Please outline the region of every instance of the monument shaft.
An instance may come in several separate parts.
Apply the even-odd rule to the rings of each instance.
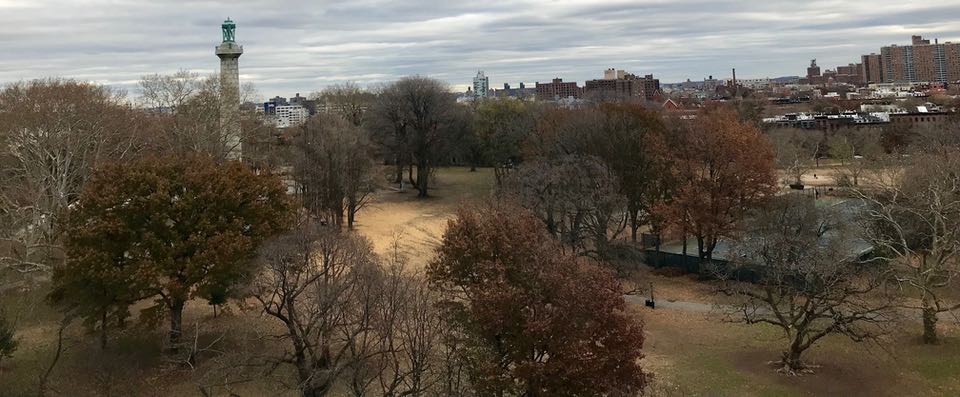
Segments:
[[[227,152],[227,158],[233,160],[240,160],[242,156],[242,135],[240,119],[240,100],[239,65],[238,60],[243,52],[243,47],[235,43],[235,23],[228,18],[222,25],[223,41],[216,49],[216,54],[220,59],[220,101],[219,105],[220,117],[220,128]]]

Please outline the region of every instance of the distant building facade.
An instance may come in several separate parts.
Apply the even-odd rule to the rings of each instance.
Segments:
[[[806,77],[811,80],[817,79],[817,78],[821,77],[821,71],[820,67],[816,64],[816,59],[812,59],[810,65],[807,69],[807,73]]]
[[[281,105],[274,108],[273,120],[276,126],[280,128],[284,128],[301,125],[306,122],[310,114],[308,109],[299,104],[297,105]]]
[[[536,100],[547,101],[571,98],[579,99],[582,95],[582,90],[576,82],[565,82],[560,78],[555,78],[549,83],[536,83]]]
[[[623,98],[641,98],[647,100],[652,100],[660,91],[660,82],[651,75],[646,75],[642,77],[611,68],[604,71],[604,79],[586,81],[583,90],[583,95],[600,99]]]
[[[933,43],[921,36],[912,36],[910,45],[889,45],[881,48],[881,54],[883,82],[953,82],[960,81],[960,43],[939,43],[936,39]]]
[[[508,83],[503,83],[503,89],[494,90],[493,92],[494,96],[498,98],[505,97],[510,98],[535,99],[536,95],[536,88],[527,88],[524,82],[520,82],[518,87],[513,87]]]
[[[755,90],[764,90],[769,88],[771,84],[771,78],[754,78],[752,79],[741,79],[737,82],[744,87]]]
[[[884,81],[883,65],[882,56],[879,54],[872,53],[872,54],[861,56],[861,70],[860,75],[862,84],[880,83]]]
[[[489,84],[489,79],[483,71],[478,71],[477,75],[473,79],[473,93],[475,99],[482,99],[487,97],[490,89]]]
[[[626,74],[624,70],[620,70],[612,68],[604,70],[604,75],[603,80],[609,80],[624,79]]]

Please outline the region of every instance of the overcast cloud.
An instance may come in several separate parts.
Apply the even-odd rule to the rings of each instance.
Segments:
[[[664,82],[727,76],[735,66],[740,78],[802,75],[811,57],[824,68],[858,61],[859,56],[891,43],[907,44],[914,33],[946,41],[960,41],[960,1],[923,2],[878,0],[802,1],[604,1],[547,0],[479,1],[387,1],[373,0],[313,1],[23,0],[0,0],[0,83],[58,75],[131,89],[142,75],[186,69],[206,73],[217,71],[218,63],[213,47],[220,42],[219,24],[228,16],[237,22],[237,40],[246,51],[240,60],[242,82],[254,82],[263,97],[311,92],[331,84],[352,80],[364,86],[413,74],[431,75],[458,87],[468,84],[478,69],[485,70],[495,88],[505,83],[547,81],[554,77],[578,81],[600,77],[604,68],[614,67],[640,74],[653,73]]]

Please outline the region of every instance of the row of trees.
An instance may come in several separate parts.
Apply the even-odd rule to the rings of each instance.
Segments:
[[[898,157],[918,152],[938,152],[948,148],[955,147],[960,125],[956,120],[952,119],[940,124],[925,124],[913,126],[889,126],[878,130],[850,128],[827,132],[793,129],[773,129],[766,132],[774,148],[776,167],[786,172],[790,179],[784,182],[791,184],[802,184],[802,178],[821,165],[821,160],[828,159],[834,161],[835,183],[842,187],[855,187],[859,185],[863,177],[873,173],[872,169],[883,167]]]
[[[747,322],[767,322],[781,327],[791,343],[781,361],[790,372],[802,369],[801,354],[823,336],[839,332],[856,340],[871,339],[892,312],[891,284],[919,292],[916,306],[923,311],[925,341],[936,342],[937,314],[955,309],[942,294],[956,275],[956,146],[948,135],[939,134],[928,155],[896,157],[901,163],[870,169],[881,184],[855,190],[867,207],[859,218],[877,252],[871,268],[851,267],[847,251],[854,233],[836,222],[838,217],[795,197],[775,198],[774,163],[791,156],[773,148],[751,121],[729,107],[706,107],[694,118],[674,119],[630,102],[560,110],[511,100],[482,102],[475,108],[459,107],[438,81],[420,77],[402,79],[372,96],[350,85],[320,93],[330,110],[282,136],[263,125],[265,149],[251,144],[256,171],[240,163],[224,163],[217,147],[153,132],[167,127],[217,142],[217,130],[185,110],[190,99],[204,94],[178,87],[197,78],[145,78],[144,90],[167,87],[156,107],[173,112],[148,114],[132,110],[113,93],[89,85],[57,81],[14,85],[3,93],[4,109],[62,89],[79,93],[67,102],[35,103],[36,113],[0,112],[10,127],[4,129],[3,216],[16,221],[4,229],[5,236],[31,242],[33,251],[3,259],[23,272],[55,265],[52,300],[97,330],[105,347],[111,328],[126,326],[133,304],[151,302],[139,318],[149,323],[170,320],[170,348],[181,346],[183,306],[193,298],[220,305],[231,298],[257,302],[288,343],[283,355],[267,357],[266,371],[290,367],[303,395],[438,394],[548,395],[568,392],[626,394],[641,390],[647,378],[638,366],[643,339],[639,324],[628,314],[616,278],[596,260],[609,257],[628,228],[634,241],[642,230],[697,241],[698,256],[707,263],[721,239],[737,240],[741,257],[752,258],[765,269],[759,284],[723,283],[722,291],[745,300],[738,311]],[[426,275],[406,271],[401,254],[379,258],[366,241],[339,228],[350,227],[378,184],[378,161],[388,162],[390,180],[408,178],[426,197],[432,168],[455,158],[496,168],[498,202],[459,212]],[[831,142],[829,151],[839,159],[862,152],[853,136]],[[298,193],[296,202],[286,195],[287,188],[271,170],[290,175]],[[71,101],[86,103],[129,124],[93,116]],[[57,262],[37,256],[63,243]],[[806,145],[800,136],[789,136],[790,145]],[[128,129],[130,122],[143,120],[142,128]],[[41,163],[59,155],[64,163]],[[33,196],[46,200],[31,208]],[[52,168],[37,170],[34,160]]]
[[[129,326],[131,317],[150,326],[169,320],[168,348],[193,367],[205,358],[184,337],[183,310],[189,301],[200,300],[218,306],[231,299],[255,303],[287,346],[279,356],[274,348],[232,361],[224,371],[262,368],[256,377],[289,367],[302,395],[472,395],[479,392],[503,395],[551,395],[579,389],[582,393],[629,394],[642,389],[648,377],[639,369],[642,329],[628,312],[615,279],[606,271],[562,249],[533,216],[517,206],[464,209],[445,237],[441,253],[426,275],[405,270],[403,255],[379,257],[366,240],[346,231],[377,185],[377,157],[410,174],[422,197],[427,194],[431,168],[467,151],[458,145],[477,142],[477,165],[496,161],[504,177],[511,163],[521,161],[516,124],[476,128],[472,109],[458,107],[437,81],[416,77],[388,86],[374,101],[352,86],[336,87],[320,95],[334,105],[302,127],[281,135],[262,124],[244,138],[246,164],[224,161],[214,110],[210,81],[186,73],[145,78],[141,87],[154,112],[138,111],[108,91],[90,85],[59,81],[30,83],[34,93],[53,95],[74,86],[80,94],[62,106],[63,114],[3,129],[5,174],[16,188],[28,187],[61,199],[46,210],[57,217],[46,241],[63,247],[56,262],[38,258],[37,263],[54,270],[50,300],[63,309],[67,321],[78,318],[98,334],[100,346],[107,348],[112,332]],[[77,175],[55,183],[19,169],[33,164],[17,150],[56,131],[64,141],[42,142],[35,147],[82,157],[67,162],[57,175],[76,171]],[[488,257],[470,266],[498,280],[488,285],[455,276],[482,253]],[[51,215],[40,215],[3,231],[19,238]],[[369,109],[397,109],[391,129],[374,129],[383,113],[368,113]],[[95,112],[73,106],[99,96],[113,99]],[[4,201],[5,215],[31,209],[24,201]],[[16,85],[4,93],[20,95],[2,109],[14,109],[27,97]],[[298,194],[291,198],[277,173],[290,175]],[[504,136],[516,151],[506,156],[494,148]],[[78,124],[44,127],[39,121],[79,119]],[[525,104],[518,104],[517,117],[534,126]],[[471,235],[491,236],[486,245],[473,247]],[[13,141],[20,130],[34,133],[34,138]],[[18,258],[22,270],[35,255]],[[21,198],[22,193],[10,189],[5,197]],[[510,247],[510,252],[496,255],[496,247]],[[250,138],[263,131],[270,132],[259,141]],[[388,131],[388,142],[373,131]],[[495,219],[513,216],[507,225]],[[42,181],[34,188],[23,181]]]
[[[537,109],[532,117],[536,127],[519,142],[522,163],[501,182],[501,196],[533,210],[552,234],[579,253],[599,257],[626,227],[646,226],[686,240],[685,235],[696,237],[700,259],[708,262],[721,239],[735,243],[738,256],[752,259],[762,269],[757,284],[721,283],[720,291],[742,299],[734,314],[742,320],[780,325],[789,342],[781,360],[787,372],[803,371],[800,354],[824,336],[839,333],[857,341],[876,340],[900,313],[896,306],[921,311],[925,343],[936,343],[938,315],[959,308],[945,297],[957,273],[954,204],[958,171],[952,164],[957,147],[953,124],[916,129],[907,152],[886,153],[879,137],[866,131],[840,131],[824,141],[802,132],[774,131],[764,135],[727,108],[705,108],[694,120],[664,120],[664,116],[630,104],[605,104],[581,109]],[[846,209],[814,207],[813,199],[789,196],[774,199],[777,187],[774,163],[800,178],[817,156],[810,153],[823,153],[841,162],[839,174],[862,204]],[[873,256],[863,263],[856,253],[865,243],[873,247]],[[723,268],[720,279],[736,278],[739,273]]]
[[[723,107],[706,108],[694,119],[670,119],[639,104],[620,103],[577,109],[549,109],[534,118],[536,126],[525,138],[513,140],[520,143],[524,162],[501,183],[501,194],[513,198],[536,211],[551,232],[580,252],[603,257],[613,240],[629,228],[631,241],[636,241],[640,230],[645,227],[657,234],[673,233],[685,241],[688,235],[696,238],[700,258],[708,261],[719,239],[730,235],[745,211],[776,191],[772,150],[766,139],[751,123],[742,121],[734,110]]]
[[[960,247],[958,193],[960,169],[955,158],[960,148],[956,139],[957,123],[950,121],[944,124],[919,127],[912,131],[910,144],[889,154],[877,143],[884,138],[868,131],[840,131],[828,139],[830,156],[840,161],[840,181],[847,180],[852,201],[832,206],[815,206],[812,198],[789,195],[768,202],[750,213],[744,221],[743,232],[735,241],[737,254],[756,263],[760,278],[754,283],[722,283],[719,291],[741,299],[727,311],[734,318],[748,322],[773,324],[781,328],[789,342],[782,359],[785,371],[794,372],[806,369],[799,359],[802,352],[826,335],[842,334],[855,341],[880,341],[900,317],[913,318],[917,312],[922,324],[922,341],[927,344],[940,343],[938,322],[944,314],[960,308],[950,297],[960,270],[957,252]],[[778,157],[788,172],[797,172],[792,152],[782,158],[778,149]],[[795,146],[804,136],[800,132],[790,138]],[[774,145],[780,150],[790,145]],[[720,277],[736,276],[729,273]]]
[[[647,379],[638,364],[643,338],[640,326],[628,312],[618,283],[610,272],[563,250],[533,215],[518,207],[495,205],[462,210],[446,232],[436,260],[431,263],[426,276],[407,271],[398,245],[393,256],[378,257],[366,239],[317,222],[312,215],[294,209],[277,177],[255,173],[237,161],[220,165],[208,158],[185,158],[172,156],[103,167],[95,173],[70,212],[67,234],[67,263],[55,268],[52,300],[99,330],[101,346],[106,347],[109,327],[124,327],[132,304],[153,301],[138,317],[149,324],[163,317],[170,319],[169,345],[174,352],[182,345],[182,310],[188,300],[201,299],[217,305],[231,298],[254,299],[287,345],[282,355],[259,353],[240,358],[224,371],[259,366],[266,374],[289,365],[297,379],[296,387],[305,397],[347,392],[354,395],[468,395],[472,393],[507,395],[552,395],[573,390],[627,395],[641,391]],[[187,363],[197,364],[196,351],[187,350]]]
[[[50,265],[63,261],[63,234],[67,209],[78,199],[93,170],[105,164],[131,161],[147,154],[177,154],[202,153],[221,160],[228,151],[220,134],[215,77],[205,78],[187,71],[168,76],[146,76],[140,83],[142,105],[151,111],[138,110],[124,93],[101,86],[68,80],[53,79],[14,83],[0,91],[0,170],[0,240],[9,248],[0,252],[0,266],[23,272],[49,270]],[[251,161],[257,163],[258,152],[270,146],[254,143],[270,143],[271,130],[255,118],[245,112],[244,125]],[[244,92],[253,92],[248,86]]]

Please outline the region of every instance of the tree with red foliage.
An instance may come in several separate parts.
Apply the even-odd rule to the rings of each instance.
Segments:
[[[772,149],[769,143],[753,125],[739,120],[736,112],[724,107],[713,107],[704,110],[694,120],[690,120],[675,141],[675,171],[679,180],[679,186],[665,208],[674,227],[683,231],[684,240],[688,234],[697,238],[699,256],[701,262],[709,261],[719,240],[732,232],[746,211],[760,203],[775,192],[776,184]]]
[[[642,324],[628,314],[619,284],[609,272],[563,251],[559,243],[545,232],[541,221],[524,209],[500,204],[489,204],[481,207],[460,210],[456,219],[450,222],[437,257],[428,267],[429,277],[449,295],[445,306],[469,349],[466,358],[475,388],[480,395],[554,396],[561,395],[634,395],[643,388],[648,378],[639,365],[643,341]]]

